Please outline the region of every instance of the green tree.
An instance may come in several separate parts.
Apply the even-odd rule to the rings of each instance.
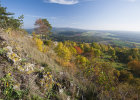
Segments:
[[[101,49],[100,45],[97,43],[93,42],[91,45],[92,47],[97,49]]]
[[[12,15],[14,15],[14,13],[7,12],[7,8],[6,7],[2,7],[0,4],[0,28],[5,29],[12,28],[13,29],[17,29],[21,28],[21,27],[23,23],[23,17],[24,19],[23,15],[19,17],[17,18],[19,19],[15,19]]]
[[[101,51],[98,49],[93,49],[94,55],[95,57],[99,57],[101,55]]]
[[[89,61],[86,57],[79,55],[76,57],[76,62],[81,65],[83,66],[81,67],[86,67],[89,63]]]

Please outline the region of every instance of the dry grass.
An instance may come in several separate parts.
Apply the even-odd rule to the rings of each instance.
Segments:
[[[71,62],[65,63],[64,64],[64,60],[57,56],[53,49],[53,47],[49,48],[47,52],[45,53],[39,51],[37,47],[35,42],[32,37],[28,35],[21,31],[14,31],[12,32],[10,33],[12,34],[8,34],[3,32],[1,33],[0,31],[0,36],[2,36],[8,43],[6,44],[8,44],[14,48],[16,48],[18,50],[19,54],[21,54],[20,56],[27,58],[31,58],[29,60],[33,62],[34,63],[43,64],[41,63],[46,64],[47,64],[50,69],[51,69],[53,77],[60,78],[62,77],[62,75],[57,73],[63,72],[66,77],[71,80],[71,78],[74,84],[78,84],[78,87],[80,83],[81,85],[81,82],[78,78],[74,76],[75,74],[78,70],[75,66],[75,64]],[[66,100],[67,96],[64,95],[66,94],[63,94],[61,95],[63,100]],[[81,80],[84,81],[87,83],[85,80]]]
[[[76,69],[73,68],[75,68],[74,64],[68,63],[64,65],[62,63],[63,59],[60,59],[56,54],[53,49],[54,48],[49,48],[49,50],[45,53],[39,51],[35,43],[35,42],[32,37],[28,35],[21,31],[15,31],[11,32],[11,34],[4,33],[0,34],[7,42],[8,40],[8,44],[14,48],[19,48],[19,54],[24,54],[19,56],[22,56],[26,58],[30,58],[32,59],[30,60],[34,63],[43,64],[41,63],[46,64],[47,64],[50,69],[51,69],[53,74],[57,76],[56,73],[57,72],[66,72],[66,73],[68,77],[72,77],[72,72],[73,74]],[[64,68],[64,66],[66,66],[68,67]],[[60,63],[56,63],[56,61],[58,62]],[[73,70],[68,70],[71,69]],[[70,71],[70,76],[69,74]],[[26,57],[25,56],[26,54]],[[66,68],[69,68],[67,69]]]

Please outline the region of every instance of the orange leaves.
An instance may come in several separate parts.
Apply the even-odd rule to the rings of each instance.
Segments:
[[[74,46],[77,52],[77,54],[82,54],[83,52],[83,51],[80,47],[76,46]]]

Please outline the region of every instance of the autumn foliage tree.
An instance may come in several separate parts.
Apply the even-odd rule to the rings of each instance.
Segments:
[[[131,60],[128,64],[128,68],[129,68],[135,72],[135,73],[140,75],[140,61],[134,60],[132,62]]]
[[[81,67],[84,67],[89,64],[89,61],[86,57],[79,55],[76,57],[76,62],[81,65],[83,66]]]
[[[51,25],[47,20],[48,19],[37,19],[35,23],[35,32],[36,34],[40,34],[41,39],[43,39],[45,37],[46,40],[48,35],[49,36],[51,33],[52,26]]]
[[[74,46],[75,50],[76,48],[77,54],[82,54],[83,52],[83,51],[80,47],[76,46]]]
[[[72,56],[72,54],[68,47],[67,47],[64,45],[63,44],[61,41],[55,49],[56,52],[58,56],[62,58],[63,60],[64,61],[66,62],[70,61],[70,60]]]

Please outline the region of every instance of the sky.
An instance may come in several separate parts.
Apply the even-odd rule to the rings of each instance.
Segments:
[[[33,28],[34,26],[35,21],[40,18],[46,18],[50,23],[53,27],[65,27],[76,28],[92,30],[119,30],[136,31],[140,31],[140,0],[1,0],[1,5],[7,7],[8,12],[13,12],[15,13],[15,17],[17,17],[23,14],[24,16],[24,24],[23,28]]]

